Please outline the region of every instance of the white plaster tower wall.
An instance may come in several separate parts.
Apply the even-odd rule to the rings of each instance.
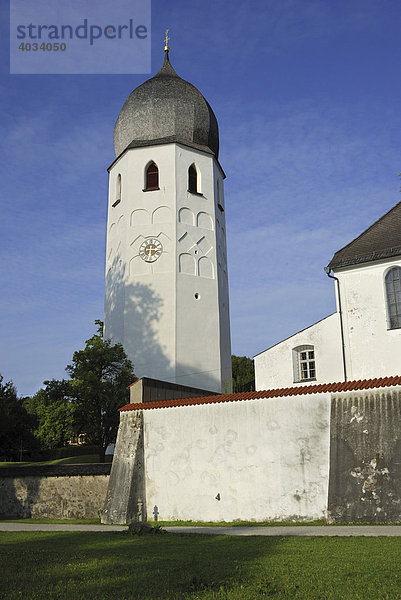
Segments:
[[[231,358],[228,301],[228,287],[224,213],[222,204],[223,174],[213,155],[197,151],[175,143],[157,146],[130,149],[110,168],[106,266],[105,336],[114,343],[121,342],[134,364],[136,374],[218,391],[230,391],[231,375]],[[162,243],[163,251],[159,259],[152,263],[145,262],[139,254],[140,246],[147,237],[157,238]],[[149,162],[154,160],[159,170],[159,190],[144,191],[144,173]],[[194,163],[198,173],[198,194],[188,192],[188,169]],[[121,177],[121,201],[116,204],[119,187]],[[219,188],[220,200],[216,196]]]
[[[220,318],[220,337],[222,380],[222,391],[230,391],[232,386],[231,340],[230,333],[229,302],[228,268],[227,263],[226,227],[225,212],[224,187],[223,178],[220,169],[215,161],[214,166],[215,199],[216,223],[217,272],[218,274],[218,279]]]
[[[110,174],[106,261],[105,336],[115,343],[122,343],[127,354],[134,364],[136,374],[172,380],[174,376],[175,342],[175,155],[172,144],[157,147],[137,148],[127,152],[111,167]],[[139,255],[140,247],[146,237],[158,238],[163,246],[162,256],[153,263],[147,263]],[[144,191],[146,166],[153,160],[159,168],[160,190]],[[121,201],[115,206],[115,193],[119,176],[121,176]]]
[[[200,152],[178,145],[176,149],[177,181],[177,284],[176,333],[177,337],[176,358],[176,382],[187,385],[220,391],[231,391],[231,358],[228,299],[227,263],[224,227],[224,215],[216,215],[221,212],[216,190],[223,188],[223,174],[213,155]],[[196,166],[198,178],[198,194],[188,192],[188,169],[192,163]]]

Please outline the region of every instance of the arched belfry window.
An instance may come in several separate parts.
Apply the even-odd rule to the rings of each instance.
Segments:
[[[386,294],[389,325],[389,329],[401,328],[401,267],[392,267],[387,273],[385,277]]]
[[[116,182],[115,197],[113,202],[112,205],[114,208],[121,200],[121,174],[118,174],[117,177]]]
[[[220,211],[224,213],[224,209],[222,195],[220,180],[218,178],[217,181],[217,205]]]
[[[195,165],[191,164],[188,170],[188,191],[192,193],[197,193],[199,192],[198,185],[198,173]]]
[[[153,161],[148,164],[146,169],[145,178],[145,190],[155,190],[159,189],[159,171],[157,166]]]

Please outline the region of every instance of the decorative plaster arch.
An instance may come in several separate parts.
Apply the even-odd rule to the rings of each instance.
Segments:
[[[197,214],[197,226],[204,229],[213,230],[213,221],[211,215],[203,211],[202,211]]]
[[[214,267],[212,262],[208,257],[204,256],[199,259],[198,264],[198,275],[201,277],[209,278],[210,279],[214,279]]]
[[[189,225],[194,225],[194,214],[191,209],[188,208],[188,207],[184,207],[179,210],[178,217],[179,222],[182,223]]]
[[[130,220],[130,226],[145,225],[150,224],[150,216],[149,212],[145,209],[136,209],[131,213]]]
[[[195,259],[191,254],[185,253],[183,253],[179,255],[179,271],[180,273],[184,273],[192,275],[196,275],[196,268]]]

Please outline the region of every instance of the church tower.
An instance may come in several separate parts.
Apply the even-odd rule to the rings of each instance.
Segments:
[[[123,105],[114,129],[115,160],[109,168],[109,187],[106,258],[105,337],[116,343],[121,343],[133,363],[136,375],[226,393],[231,391],[231,353],[223,181],[225,176],[218,160],[219,137],[217,120],[209,104],[195,87],[178,76],[169,62],[169,49],[166,44],[164,64],[157,74],[134,90]]]

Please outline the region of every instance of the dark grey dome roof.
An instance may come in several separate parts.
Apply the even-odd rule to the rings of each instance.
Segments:
[[[197,88],[177,75],[170,63],[166,52],[164,63],[160,71],[133,91],[124,104],[115,125],[114,132],[114,140],[115,152],[117,157],[128,147],[148,146],[155,143],[178,142],[213,153],[218,157],[219,143],[218,126],[216,118],[210,106]]]

